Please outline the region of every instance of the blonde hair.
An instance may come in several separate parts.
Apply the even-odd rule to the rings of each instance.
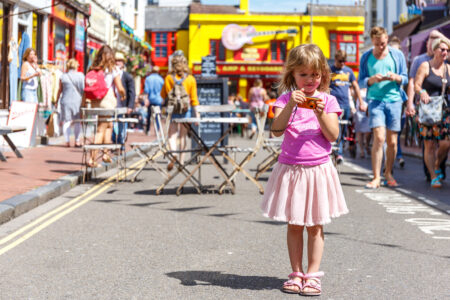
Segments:
[[[68,60],[67,65],[66,65],[68,70],[77,70],[79,66],[79,64],[77,60],[73,58],[72,58]]]
[[[382,35],[386,35],[387,37],[387,32],[385,28],[377,26],[375,27],[373,27],[370,32],[370,37],[373,38],[378,38],[382,36]]]
[[[179,76],[183,76],[184,73],[188,73],[189,69],[188,68],[188,63],[186,57],[182,55],[177,55],[173,57],[171,62],[173,71],[174,72]]]
[[[450,49],[450,43],[449,39],[445,38],[438,38],[434,40],[432,44],[432,49],[433,51],[437,49],[441,43],[442,43],[446,44]]]
[[[313,44],[303,44],[290,50],[287,60],[285,64],[281,79],[277,86],[279,94],[289,91],[295,90],[298,88],[294,79],[293,72],[296,67],[304,67],[309,68],[321,74],[321,82],[317,90],[323,92],[329,92],[330,76],[330,69],[323,53],[317,45]]]
[[[29,47],[31,48],[27,48],[24,52],[23,57],[23,61],[27,61],[29,56],[30,55],[32,51],[36,53],[36,52],[33,48]]]

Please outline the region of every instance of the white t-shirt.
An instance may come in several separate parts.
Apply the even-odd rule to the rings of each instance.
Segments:
[[[115,77],[120,75],[120,69],[116,67],[111,72],[107,69],[105,69],[104,76],[105,81],[108,88],[111,88],[112,85]]]

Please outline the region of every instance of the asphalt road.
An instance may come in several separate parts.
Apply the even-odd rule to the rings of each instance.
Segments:
[[[162,177],[155,170],[146,169],[135,183],[107,181],[78,186],[67,193],[7,223],[0,226],[0,262],[2,273],[0,284],[0,299],[298,299],[299,295],[286,295],[279,290],[290,271],[286,246],[286,224],[263,218],[259,208],[261,197],[254,185],[242,175],[238,176],[236,194],[196,194],[192,188],[185,188],[182,196],[174,196],[174,189],[183,178],[177,178],[162,195],[155,196],[154,192]],[[384,188],[374,191],[364,189],[368,171],[364,169],[366,161],[347,161],[340,169],[342,182],[350,212],[325,226],[325,250],[321,267],[325,274],[322,281],[323,295],[316,299],[450,299],[450,216],[442,209],[446,203],[437,196],[428,193],[426,184],[421,188],[418,183],[412,188],[408,187],[418,174],[412,166],[419,163],[410,157],[404,170],[395,169],[396,174],[402,173],[402,190]],[[203,180],[208,183],[220,183],[220,179],[209,164],[202,171]],[[450,188],[448,179],[442,193],[448,195]],[[437,205],[424,202],[417,197],[423,197]],[[255,167],[258,157],[249,167]]]

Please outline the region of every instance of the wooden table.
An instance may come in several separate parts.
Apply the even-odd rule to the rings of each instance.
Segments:
[[[18,158],[23,158],[22,154],[20,152],[8,135],[17,132],[25,131],[27,127],[21,126],[0,126],[0,133]],[[5,161],[6,161],[6,159],[0,150],[0,160]]]

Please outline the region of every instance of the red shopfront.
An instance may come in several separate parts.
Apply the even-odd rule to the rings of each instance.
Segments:
[[[71,6],[64,4],[59,4],[52,7],[52,13],[49,24],[49,41],[48,59],[65,71],[65,65],[70,58],[75,58],[79,63],[79,67],[78,71],[84,72],[85,48],[85,44],[84,40],[85,36],[86,20],[85,15],[81,13]]]

